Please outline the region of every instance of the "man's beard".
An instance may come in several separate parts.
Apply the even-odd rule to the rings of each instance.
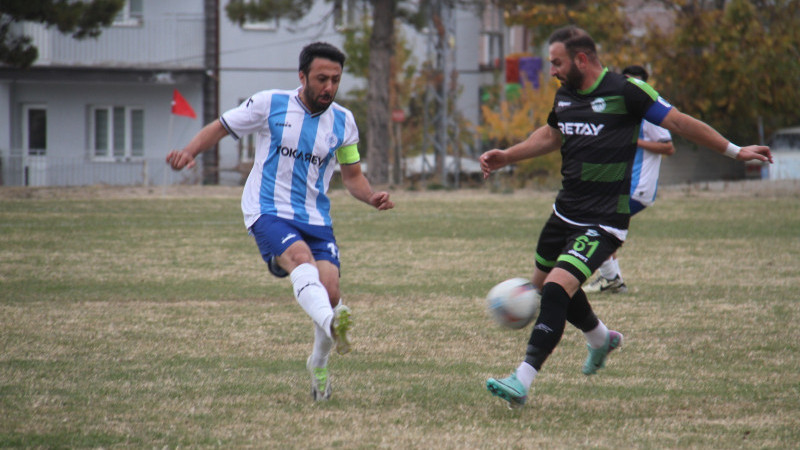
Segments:
[[[573,64],[568,72],[565,77],[563,84],[568,88],[574,90],[580,89],[583,83],[584,79],[584,74],[580,72],[576,65]]]
[[[315,113],[323,111],[327,109],[333,101],[334,97],[333,95],[329,95],[324,99],[329,101],[326,103],[320,102],[317,100],[318,94],[307,86],[306,87],[303,92],[304,99],[307,105],[312,112]]]

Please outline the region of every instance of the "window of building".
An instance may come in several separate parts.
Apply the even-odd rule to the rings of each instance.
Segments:
[[[47,111],[45,105],[23,105],[23,146],[29,156],[42,156],[46,154],[47,146]]]
[[[239,157],[240,163],[246,163],[253,162],[255,153],[254,141],[253,134],[248,135],[243,137],[237,141]]]
[[[333,17],[334,25],[337,30],[346,30],[358,25],[357,20],[357,8],[355,0],[333,0]]]
[[[254,134],[249,134],[244,136],[237,140],[237,149],[239,157],[239,163],[252,163],[255,155]],[[247,99],[240,99],[240,104],[244,102]]]
[[[143,20],[143,0],[126,0],[122,9],[115,18],[113,25],[118,26],[137,26],[142,24]]]
[[[273,31],[278,29],[279,23],[277,18],[263,21],[246,20],[242,27],[242,28],[246,30],[263,31]],[[259,0],[245,0],[245,3],[257,3]]]
[[[90,125],[91,129],[90,138],[90,146],[93,158],[113,160],[132,158],[140,158],[144,156],[144,109],[136,107],[112,106],[92,106],[90,110]]]

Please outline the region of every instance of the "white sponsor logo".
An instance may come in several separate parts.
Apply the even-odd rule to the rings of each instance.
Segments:
[[[570,249],[567,253],[579,259],[585,263],[589,262],[588,261],[588,258],[573,249]]]
[[[596,112],[601,112],[605,110],[606,108],[606,103],[604,99],[602,98],[597,98],[591,102],[591,106],[593,111]]]
[[[571,106],[571,102],[567,101],[559,101],[557,105],[559,107],[566,107]]]
[[[602,124],[598,125],[588,123],[568,122],[559,122],[559,128],[562,134],[569,135],[599,136],[600,131],[605,127]]]
[[[286,243],[289,240],[295,237],[296,237],[296,235],[292,233],[290,233],[286,235],[281,241],[282,244]]]

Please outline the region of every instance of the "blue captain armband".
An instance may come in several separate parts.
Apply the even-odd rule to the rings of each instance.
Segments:
[[[659,96],[656,102],[653,103],[645,114],[645,119],[653,124],[660,125],[663,120],[669,112],[673,107],[665,100]]]
[[[356,163],[360,161],[360,156],[356,144],[352,144],[347,146],[342,147],[336,150],[336,157],[339,164],[352,164]]]

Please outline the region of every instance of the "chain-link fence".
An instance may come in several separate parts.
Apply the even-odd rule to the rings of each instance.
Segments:
[[[134,160],[95,161],[84,158],[73,158],[42,156],[16,156],[0,155],[0,186],[83,186],[92,185],[147,186],[151,185],[200,184],[202,180],[201,163],[198,159],[198,166],[177,172],[169,168],[163,158],[138,158]]]

